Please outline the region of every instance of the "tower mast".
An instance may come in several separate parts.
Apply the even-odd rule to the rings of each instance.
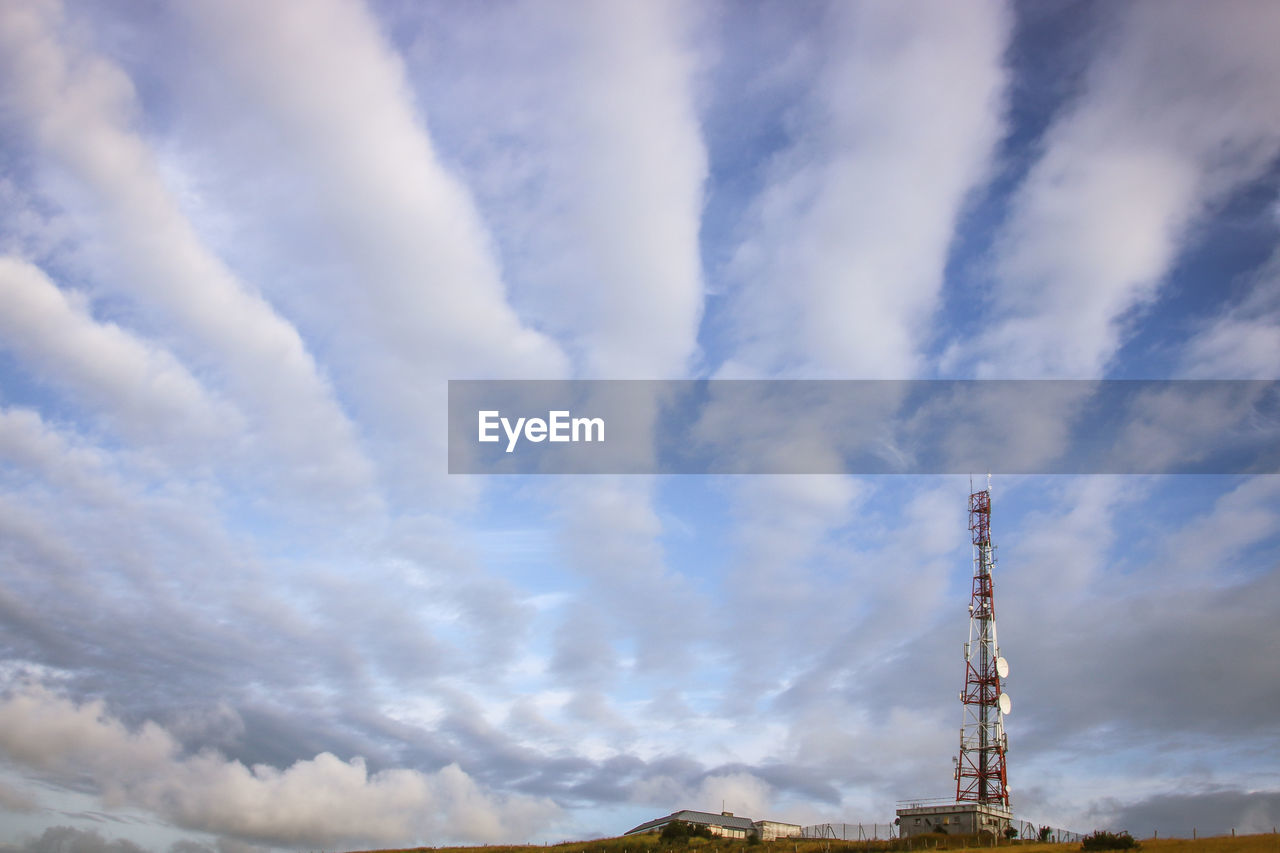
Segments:
[[[957,802],[975,802],[1009,808],[1006,762],[1007,740],[1002,719],[1010,709],[1009,697],[1002,691],[1001,680],[1008,675],[1007,662],[1000,655],[997,639],[993,587],[994,549],[990,533],[991,499],[989,474],[987,489],[971,492],[969,499],[969,525],[973,547],[974,570],[970,606],[969,640],[965,645],[966,675],[965,687],[960,695],[964,710],[956,772]]]

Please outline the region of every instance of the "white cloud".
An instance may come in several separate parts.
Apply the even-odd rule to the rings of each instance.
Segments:
[[[864,505],[872,491],[864,481],[834,475],[754,477],[733,490],[735,522],[724,586],[726,606],[719,615],[719,642],[731,667],[732,687],[719,698],[726,707],[717,712],[731,716],[752,713],[761,697],[783,690],[829,648],[829,643],[846,628],[863,596],[852,591],[856,582],[849,571],[850,554],[832,545],[829,537]],[[805,631],[802,639],[795,634],[795,614],[804,614]],[[834,576],[837,564],[843,577]]]
[[[554,333],[575,357],[580,374],[604,378],[673,378],[683,376],[694,353],[702,303],[699,233],[707,161],[694,104],[694,81],[703,57],[691,42],[691,8],[669,2],[629,2],[579,8],[536,0],[449,16],[420,33],[421,85],[441,107],[437,113],[497,229],[501,230],[514,298],[538,324]]]
[[[40,807],[37,799],[28,792],[17,789],[6,783],[0,781],[0,811],[15,813],[32,813],[38,811]]]
[[[362,758],[344,761],[326,752],[283,769],[261,764],[250,767],[210,751],[185,756],[173,735],[151,721],[131,730],[110,714],[99,700],[78,705],[35,685],[12,693],[0,702],[0,748],[11,761],[51,775],[65,784],[87,780],[109,806],[136,806],[183,827],[269,844],[330,846],[374,843],[406,846],[432,837],[475,842],[518,840],[556,820],[559,810],[547,800],[518,796],[500,797],[484,790],[456,764],[432,773],[396,768],[370,772]]]
[[[1126,421],[1115,430],[1111,452],[1118,461],[1116,469],[1157,472],[1182,465],[1206,465],[1236,455],[1255,460],[1265,459],[1277,441],[1277,428],[1264,414],[1274,397],[1265,383],[1208,383],[1151,388],[1135,396],[1126,413]]]
[[[218,133],[215,160],[234,163],[232,183],[270,182],[284,188],[261,196],[244,189],[260,206],[231,214],[248,237],[277,228],[301,236],[296,245],[320,247],[280,270],[287,281],[272,284],[326,343],[326,365],[344,400],[360,415],[365,441],[378,462],[383,489],[393,499],[446,505],[475,491],[475,484],[445,477],[441,461],[446,447],[445,379],[474,377],[548,378],[566,375],[569,363],[555,342],[520,316],[510,303],[495,240],[469,188],[441,158],[402,61],[371,11],[353,0],[325,0],[319,3],[205,2],[179,7],[180,29],[218,77],[215,107],[192,124],[227,124],[239,132]],[[236,194],[216,185],[208,189],[223,204],[234,204]]]
[[[1011,21],[1002,4],[835,4],[823,24],[821,69],[798,113],[798,139],[776,159],[770,182],[756,203],[749,233],[737,252],[732,274],[743,283],[733,295],[739,347],[723,372],[727,376],[782,372],[805,377],[907,378],[920,371],[956,223],[967,194],[985,177],[1000,132],[1004,77],[1001,61]]]
[[[741,817],[758,819],[774,817],[776,793],[769,784],[758,776],[745,771],[706,774],[697,778],[687,778],[658,774],[648,776],[634,784],[631,797],[638,802],[652,803],[655,807],[675,809],[686,808],[711,812],[730,811]]]
[[[1095,378],[1102,375],[1131,330],[1132,312],[1152,304],[1172,263],[1194,235],[1189,227],[1212,205],[1267,168],[1280,148],[1280,63],[1273,45],[1280,36],[1280,14],[1274,6],[1244,2],[1216,4],[1212,9],[1193,3],[1142,2],[1108,8],[1119,19],[1102,41],[1080,96],[1046,132],[1043,154],[1014,195],[1011,217],[997,241],[991,329],[978,344],[979,374],[990,376]]]
[[[787,745],[797,766],[822,769],[845,782],[847,817],[882,820],[889,817],[892,801],[913,797],[945,796],[949,780],[950,758],[957,749],[960,708],[957,702],[951,718],[935,706],[925,709],[900,706],[893,695],[883,695],[872,715],[858,708],[834,706],[815,706],[799,717]],[[891,779],[895,790],[885,790]]]
[[[140,339],[112,323],[96,323],[80,295],[63,293],[39,268],[15,258],[0,258],[0,331],[5,347],[21,356],[31,366],[33,374],[57,380],[77,403],[88,403],[128,436],[146,439],[173,439],[182,437],[194,442],[224,439],[244,426],[238,412],[210,395],[170,353]]]
[[[292,484],[324,489],[367,489],[370,470],[356,442],[355,430],[334,401],[330,389],[295,329],[256,293],[242,283],[202,243],[160,177],[153,154],[131,125],[139,108],[132,83],[118,66],[88,51],[68,35],[59,5],[52,1],[4,6],[0,14],[0,56],[5,57],[6,92],[30,133],[57,166],[68,171],[88,192],[92,219],[103,229],[102,255],[118,267],[101,275],[176,325],[175,343],[196,361],[221,371],[245,412],[263,432],[271,454],[289,463],[278,468]]]
[[[712,775],[703,779],[697,790],[687,801],[693,803],[692,807],[714,812],[720,810],[716,804],[723,804],[723,809],[742,816],[759,819],[772,813],[773,793],[770,787],[765,781],[749,773],[733,773]]]
[[[1238,303],[1227,307],[1224,311],[1201,327],[1186,344],[1182,358],[1183,372],[1191,378],[1212,379],[1276,379],[1280,372],[1280,299],[1280,252],[1276,252],[1253,277],[1250,290]]]
[[[102,455],[90,448],[76,446],[46,427],[39,414],[33,411],[14,407],[0,410],[0,453],[15,467],[33,469],[39,473],[41,481],[51,485],[79,487],[84,482],[83,471],[100,468],[103,462]]]
[[[283,133],[291,158],[305,167],[321,214],[367,275],[343,301],[353,323],[370,324],[369,333],[381,332],[389,349],[409,367],[442,377],[463,364],[479,375],[555,376],[563,370],[560,354],[546,338],[524,327],[508,305],[491,241],[467,188],[441,164],[423,124],[415,114],[402,63],[386,44],[374,20],[357,4],[337,0],[320,4],[278,4],[268,7],[247,3],[196,3],[185,10],[245,95],[260,104],[259,116]]]
[[[616,656],[610,643],[632,649],[632,677],[655,672],[671,672],[689,664],[694,645],[705,628],[685,615],[704,606],[703,598],[684,576],[669,567],[662,542],[662,523],[654,509],[655,480],[645,477],[595,477],[560,481],[547,493],[557,501],[566,563],[587,582],[582,594],[559,609],[562,626],[557,635],[557,672],[575,682],[598,683]]]
[[[1256,571],[1257,567],[1240,556],[1249,548],[1280,531],[1280,478],[1272,476],[1251,477],[1217,499],[1211,511],[1184,524],[1166,540],[1161,559],[1161,580],[1164,587],[1183,585],[1193,587],[1237,583]]]
[[[1050,509],[1029,513],[1024,517],[1014,538],[999,532],[992,532],[998,543],[1016,552],[1016,562],[1000,571],[1001,598],[1005,606],[1005,618],[1023,632],[1033,633],[1040,609],[1035,602],[1053,603],[1054,608],[1089,597],[1105,575],[1108,555],[1117,538],[1115,516],[1119,509],[1141,493],[1142,485],[1120,477],[1093,476],[1066,479],[1052,491],[1054,506]],[[992,515],[1001,513],[998,501],[1020,501],[1018,490],[1026,487],[1015,482],[1013,489],[997,491]]]
[[[694,109],[692,85],[695,57],[682,41],[680,16],[687,8],[677,3],[630,2],[582,9],[573,17],[583,24],[576,36],[581,51],[570,73],[578,91],[563,101],[571,106],[557,152],[561,168],[572,176],[568,203],[572,212],[562,226],[587,253],[573,289],[558,302],[572,313],[585,308],[572,325],[573,338],[585,345],[589,373],[610,378],[678,378],[685,375],[694,352],[702,304],[699,230],[707,162]]]

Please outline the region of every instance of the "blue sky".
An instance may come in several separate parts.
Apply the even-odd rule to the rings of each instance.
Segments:
[[[952,793],[970,565],[963,477],[450,477],[445,470],[448,379],[1043,379],[1276,379],[1280,345],[1280,9],[1267,3],[735,3],[63,2],[20,0],[0,10],[0,844],[36,852],[62,842],[185,853],[554,840],[612,834],[681,807],[808,823],[891,821],[896,800]],[[1141,835],[1270,830],[1280,819],[1280,619],[1280,483],[1275,476],[1096,476],[997,477],[993,521],[1001,646],[1011,663],[1010,786],[1017,816],[1073,829],[1124,828]],[[1212,442],[1220,412],[1184,412],[1186,433]]]

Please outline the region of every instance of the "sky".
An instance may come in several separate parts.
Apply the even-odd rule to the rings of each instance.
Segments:
[[[0,846],[25,853],[240,853],[590,838],[686,807],[801,823],[891,821],[898,800],[953,796],[971,565],[965,476],[483,476],[447,474],[448,379],[1280,379],[1280,5],[1266,2],[676,2],[313,0],[16,0],[0,4]],[[997,475],[992,482],[997,628],[1010,667],[1009,784],[1017,817],[1082,832],[1111,827],[1146,836],[1270,831],[1280,818],[1280,475]],[[1211,445],[1219,412],[1176,411],[1172,428]],[[997,411],[1035,442],[1055,440],[1043,412]]]

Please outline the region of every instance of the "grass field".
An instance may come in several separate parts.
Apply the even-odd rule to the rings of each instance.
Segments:
[[[690,850],[699,853],[841,853],[890,853],[894,851],[956,850],[977,848],[976,839],[952,836],[926,836],[913,839],[865,842],[815,839],[790,839],[756,845],[736,840],[694,838],[677,844],[661,844],[657,835],[641,835],[548,845],[507,845],[503,846],[415,848],[366,852],[371,853],[419,853],[426,850],[435,853],[528,853],[537,849],[559,853],[685,853]],[[1141,853],[1280,853],[1280,835],[1269,833],[1254,835],[1222,836],[1196,839],[1141,839]],[[1011,853],[1073,853],[1080,850],[1080,843],[1057,843],[1020,842],[998,845]]]

